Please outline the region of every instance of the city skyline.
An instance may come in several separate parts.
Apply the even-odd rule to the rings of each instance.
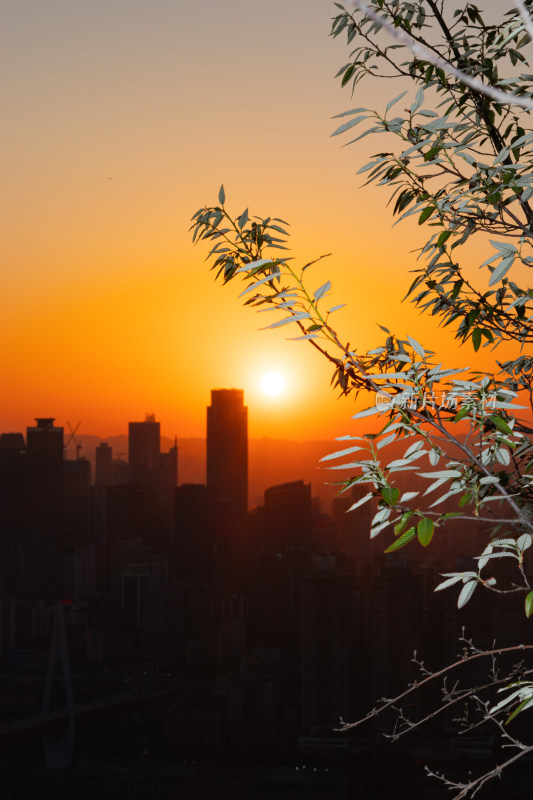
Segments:
[[[91,471],[91,482],[104,487],[119,482],[129,482],[131,472],[141,484],[154,469],[154,464],[159,464],[161,469],[174,452],[174,468],[178,477],[174,485],[207,483],[209,474],[207,446],[209,421],[205,419],[206,411],[209,419],[210,408],[208,404],[204,408],[204,429],[201,436],[192,437],[162,434],[161,429],[164,420],[156,419],[154,412],[146,412],[144,421],[123,422],[123,433],[108,437],[83,432],[83,422],[62,424],[55,418],[34,417],[37,423],[44,421],[58,431],[63,430],[63,459],[73,466],[77,460],[89,460]],[[335,447],[335,442],[326,440],[297,441],[274,439],[266,437],[254,438],[247,435],[247,413],[245,413],[244,426],[239,447],[250,450],[249,460],[248,479],[248,506],[253,507],[261,503],[264,491],[275,484],[303,479],[312,484],[314,495],[328,510],[337,489],[330,481],[332,475],[320,465],[320,459]],[[223,457],[233,449],[238,458],[238,450],[224,440],[225,436],[236,430],[231,418],[226,419],[222,410],[222,438],[215,449]],[[0,435],[14,447],[25,448],[24,434],[20,431],[3,430],[0,424]],[[244,402],[244,391],[235,388],[221,389],[211,389],[211,402],[224,396],[242,398],[237,402]],[[23,430],[31,429],[26,420]],[[226,480],[222,469],[221,478]]]
[[[91,779],[116,759],[133,766],[126,780],[135,782],[141,748],[143,765],[156,764],[152,780],[165,781],[163,765],[181,759],[199,759],[199,780],[211,761],[241,759],[253,773],[257,757],[270,765],[300,757],[344,776],[354,769],[362,782],[354,757],[361,744],[377,758],[376,733],[393,731],[395,715],[384,715],[375,729],[361,729],[354,738],[336,733],[339,717],[353,719],[366,713],[370,697],[401,691],[413,679],[412,647],[446,663],[456,651],[459,624],[473,624],[489,643],[495,631],[501,642],[529,625],[523,616],[508,630],[510,604],[478,595],[457,620],[454,607],[433,590],[437,573],[462,561],[463,528],[452,523],[429,549],[417,545],[389,556],[382,552],[392,533],[370,539],[371,505],[346,513],[362,491],[356,486],[334,499],[331,514],[317,500],[311,484],[300,476],[284,481],[280,465],[257,503],[247,503],[248,455],[247,407],[242,389],[216,389],[211,392],[203,451],[207,481],[190,482],[182,476],[180,441],[161,442],[160,422],[152,414],[128,424],[128,457],[103,441],[96,446],[94,482],[89,461],[80,452],[77,426],[65,430],[50,417],[39,417],[21,433],[0,433],[0,658],[5,692],[0,692],[1,734],[10,747],[10,764],[2,766],[5,785],[17,785],[29,766],[47,786],[61,768],[72,781],[82,781],[82,760],[89,754]],[[431,751],[434,759],[448,759],[453,752],[445,723]],[[424,775],[418,761],[429,745],[414,742],[406,757],[412,774]],[[483,523],[469,523],[469,537],[484,538]],[[43,712],[38,712],[43,673],[48,663]],[[66,458],[65,443],[72,436],[77,458]],[[46,733],[44,758],[39,734],[53,723],[53,738]],[[92,727],[91,715],[96,708],[106,723]],[[314,769],[310,791],[324,784]],[[58,655],[62,672],[54,678],[52,666]],[[69,701],[67,708],[57,692],[61,684]],[[12,769],[12,759],[26,766],[23,772]],[[124,725],[129,735],[113,736]],[[435,613],[443,623],[436,631]]]

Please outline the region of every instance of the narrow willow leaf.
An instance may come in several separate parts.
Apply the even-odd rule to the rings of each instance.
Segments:
[[[419,450],[424,446],[424,442],[420,441],[413,443],[407,450],[404,455],[404,458],[407,458],[415,453]]]
[[[379,413],[384,409],[374,406],[359,412],[352,416],[352,419],[358,419],[375,414]],[[384,406],[387,404],[381,404]]]
[[[325,295],[331,288],[331,283],[329,280],[325,283],[314,292],[314,297],[315,301],[317,301]]]
[[[418,491],[408,491],[403,494],[400,498],[400,502],[403,503],[407,502],[413,499],[420,494],[419,493]]]
[[[434,592],[441,591],[461,581],[462,581],[462,574],[458,575],[451,577],[437,585]]]
[[[454,417],[453,422],[456,423],[460,421],[465,417],[467,416],[470,410],[468,407],[463,406]]]
[[[391,100],[387,105],[385,109],[386,113],[401,99],[407,94],[407,91],[404,91],[398,95]]]
[[[365,448],[358,446],[355,446],[348,448],[328,454],[320,459],[321,463],[323,461],[333,460],[344,456],[357,451],[364,450]]]
[[[477,585],[477,580],[469,580],[463,587],[458,597],[457,606],[459,609],[465,606],[471,598],[474,592]]]
[[[390,444],[395,440],[396,436],[394,433],[392,433],[377,443],[377,448],[378,450],[389,445]]]
[[[404,533],[383,552],[389,553],[394,551],[403,547],[407,544],[415,537],[416,533],[415,529],[413,526]]]
[[[425,358],[426,354],[426,353],[423,347],[414,339],[410,336],[408,335],[407,337],[409,341],[409,342],[417,354],[423,358]]]
[[[331,135],[332,137],[343,133],[365,120],[368,119],[368,115],[362,115],[352,119],[338,127]]]
[[[488,418],[495,426],[500,431],[509,435],[512,435],[513,431],[505,420],[501,416],[493,415]]]
[[[500,710],[506,706],[514,700],[522,695],[522,689],[518,689],[500,701],[489,710],[491,714]],[[505,691],[512,687],[518,684],[512,684],[509,686],[504,687],[498,691]]]
[[[438,463],[440,459],[440,455],[438,451],[434,449],[429,452],[429,459],[432,466],[436,466]]]
[[[418,220],[418,224],[420,225],[424,223],[433,213],[435,210],[435,206],[427,206],[421,213]]]
[[[533,610],[533,591],[529,591],[525,598],[525,613],[527,618],[531,617]]]
[[[444,479],[459,478],[463,475],[459,470],[453,469],[446,470],[431,472],[422,472],[417,474],[421,477],[436,479]]]
[[[458,504],[459,508],[463,508],[471,501],[472,497],[473,496],[469,493],[465,493],[460,499]]]
[[[373,497],[373,493],[369,493],[364,496],[364,497],[360,499],[355,503],[347,509],[347,512],[353,511],[367,502]]]
[[[501,263],[493,271],[489,280],[489,286],[492,286],[502,280],[512,266],[514,262],[514,256],[509,256],[509,257],[502,259]]]
[[[505,723],[505,725],[509,724],[518,714],[525,710],[533,705],[533,697],[529,697],[528,699],[523,700],[515,710],[510,714]]]

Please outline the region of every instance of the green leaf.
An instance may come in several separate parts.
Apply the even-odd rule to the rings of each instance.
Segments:
[[[443,247],[445,243],[450,236],[451,235],[451,231],[447,230],[449,231],[443,231],[439,236],[437,242],[437,246],[439,247]]]
[[[463,508],[471,501],[472,497],[471,493],[466,493],[460,498],[459,503],[459,508]]]
[[[353,64],[348,67],[348,68],[345,72],[342,79],[341,84],[343,88],[348,82],[352,76],[355,70],[355,65]]]
[[[505,725],[509,724],[517,715],[527,707],[533,704],[533,697],[528,697],[522,701],[514,711],[510,714],[505,723]]]
[[[427,152],[423,155],[424,161],[426,162],[430,161],[440,152],[441,148],[438,146],[434,146]]]
[[[499,430],[505,434],[512,435],[513,432],[506,421],[501,417],[497,415],[490,415],[489,419],[495,426]]]
[[[410,511],[403,514],[401,519],[394,527],[394,535],[397,536],[401,534],[410,518],[414,515],[414,511]]]
[[[416,533],[415,529],[416,528],[412,527],[404,533],[383,552],[389,553],[399,549],[404,546],[415,537]]]
[[[454,283],[454,284],[451,296],[451,300],[456,299],[460,292],[463,285],[463,280],[459,280]]]
[[[218,197],[220,205],[224,205],[225,201],[225,193],[223,185],[223,183],[220,188]]]
[[[462,407],[455,416],[453,420],[454,424],[460,421],[465,417],[467,416],[469,412],[469,408],[467,407]]]
[[[481,344],[482,332],[480,328],[475,328],[472,334],[472,340],[474,348],[474,349],[477,353]]]
[[[435,210],[435,206],[427,206],[421,213],[418,220],[418,224],[420,225],[424,223],[432,214]]]
[[[434,529],[434,521],[428,518],[424,518],[419,521],[416,531],[418,539],[420,543],[423,547],[427,547],[430,543],[433,537]]]
[[[238,225],[241,230],[244,226],[248,220],[248,209],[245,209],[245,210],[241,215],[238,220]]]
[[[390,506],[395,506],[399,500],[400,494],[400,490],[396,487],[392,487],[388,486],[381,489],[381,495],[384,501]]]
[[[532,615],[533,611],[533,591],[531,591],[526,595],[525,600],[525,613],[527,618],[528,618]]]

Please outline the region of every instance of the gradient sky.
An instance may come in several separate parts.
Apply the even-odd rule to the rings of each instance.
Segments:
[[[0,430],[21,430],[37,416],[55,416],[58,424],[82,422],[79,433],[116,434],[126,431],[126,423],[154,411],[165,435],[200,436],[205,434],[205,411],[211,387],[243,387],[250,410],[250,435],[321,440],[350,432],[353,400],[338,400],[329,388],[330,368],[306,343],[286,342],[287,331],[258,331],[265,318],[239,306],[237,285],[216,286],[204,263],[206,248],[193,248],[188,231],[190,215],[202,205],[216,202],[219,185],[224,182],[229,206],[239,213],[248,205],[252,214],[279,216],[291,222],[293,256],[307,260],[331,250],[334,256],[316,269],[316,287],[331,277],[334,302],[350,304],[337,317],[337,326],[351,342],[365,348],[381,343],[377,321],[447,352],[448,335],[429,320],[420,322],[412,306],[398,304],[411,280],[405,271],[415,265],[411,251],[423,238],[414,224],[394,229],[380,189],[360,190],[356,170],[379,146],[368,139],[358,151],[329,136],[336,124],[330,117],[348,108],[389,99],[396,86],[364,86],[353,101],[332,77],[347,58],[345,44],[328,36],[333,6],[323,0],[194,2],[173,0],[6,0],[0,4],[2,22],[3,124],[3,259],[0,325],[1,390]],[[267,398],[259,389],[260,376],[273,369],[285,373],[289,386],[281,398]],[[472,350],[449,348],[452,365],[472,364]]]

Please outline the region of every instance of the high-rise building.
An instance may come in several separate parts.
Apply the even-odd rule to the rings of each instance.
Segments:
[[[214,547],[214,574],[218,592],[225,596],[241,592],[246,572],[246,565],[249,555],[247,531],[248,465],[247,426],[247,409],[244,405],[244,392],[237,389],[218,389],[211,392],[211,404],[207,410],[207,494],[211,519],[210,523]]]
[[[302,720],[304,727],[313,732],[320,730],[331,732],[341,716],[351,716],[354,690],[354,594],[353,577],[341,569],[334,555],[314,558],[312,572],[303,580],[301,610],[301,666],[302,688]]]
[[[212,566],[212,543],[210,533],[210,520],[206,486],[202,484],[183,484],[175,489],[175,533],[173,547],[174,571],[176,575],[207,580],[211,580]]]
[[[113,482],[113,454],[112,447],[106,442],[102,442],[96,447],[95,460],[95,484],[98,486],[110,486]]]
[[[300,480],[271,487],[265,491],[265,516],[267,548],[269,552],[281,552],[288,547],[311,547],[311,485]]]
[[[177,439],[175,438],[174,446],[170,448],[169,452],[160,454],[156,466],[152,471],[151,478],[151,482],[155,489],[157,495],[161,513],[161,523],[164,527],[169,538],[171,536],[174,526],[174,505],[178,476],[178,454]]]
[[[0,559],[0,604],[2,597],[18,597],[21,581],[20,568],[21,552],[24,548],[26,497],[26,474],[27,460],[25,440],[22,433],[1,433],[0,438],[0,551],[2,555]],[[0,633],[0,651],[3,651],[1,641],[6,636],[3,629]]]
[[[234,389],[216,389],[211,391],[211,404],[207,409],[207,486],[210,499],[219,512],[223,510],[235,516],[246,517],[248,493],[248,471],[247,408],[244,404],[244,390]]]
[[[63,465],[64,511],[64,542],[68,547],[85,545],[89,543],[91,532],[91,462],[83,457],[75,460],[65,460]]]
[[[160,423],[156,421],[154,415],[147,415],[145,422],[130,422],[128,443],[129,449],[129,462],[130,484],[142,486],[151,483],[153,479],[153,471],[158,467],[160,452]]]
[[[373,576],[371,588],[372,610],[372,628],[373,640],[372,644],[374,689],[373,697],[393,697],[403,691],[416,676],[417,671],[412,661],[411,655],[416,648],[420,646],[423,600],[423,584],[422,575],[406,564],[403,554],[394,554],[382,567],[379,573]],[[397,713],[381,715],[377,723],[385,729],[397,723]]]
[[[54,426],[54,418],[36,418],[36,426],[27,428],[27,471],[26,544],[24,559],[24,584],[27,595],[33,599],[60,599],[62,595],[63,581],[63,481],[64,455],[63,428]]]

